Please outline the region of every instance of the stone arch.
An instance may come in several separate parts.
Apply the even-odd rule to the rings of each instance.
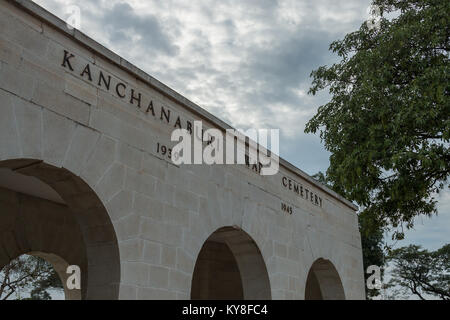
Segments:
[[[86,182],[68,170],[48,164],[39,159],[23,159],[0,160],[0,268],[22,254],[29,253],[38,255],[48,260],[61,272],[64,267],[75,264],[81,268],[81,293],[66,294],[66,298],[99,299],[118,299],[120,276],[120,264],[119,251],[115,232],[108,213],[99,198]]]
[[[244,231],[237,227],[228,227],[221,227],[211,234],[204,243],[199,253],[195,264],[191,288],[191,299],[271,299],[271,291],[269,278],[265,262],[259,249],[255,241]]]
[[[339,274],[331,261],[319,257],[312,265],[309,271],[305,287],[305,300],[344,300],[345,296],[344,289]]]
[[[27,254],[39,257],[45,260],[51,264],[58,275],[63,285],[65,298],[67,300],[81,300],[81,290],[74,289],[70,290],[67,287],[67,281],[69,276],[66,272],[67,268],[69,264],[66,260],[59,256],[51,253],[37,252],[30,252]]]

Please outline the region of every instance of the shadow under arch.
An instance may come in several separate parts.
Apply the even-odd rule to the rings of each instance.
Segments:
[[[305,300],[345,300],[345,295],[342,283],[338,273],[331,261],[321,258],[319,258],[314,262],[309,271],[305,288]]]
[[[191,294],[191,299],[233,299],[237,300],[244,299],[256,299],[267,300],[271,299],[271,293],[269,277],[263,257],[255,241],[246,232],[239,228],[227,226],[220,228],[211,234],[202,246],[197,258],[192,279]]]
[[[117,299],[119,294],[120,272],[120,261],[118,245],[113,225],[105,208],[95,192],[79,177],[65,169],[56,167],[36,159],[13,159],[0,161],[0,269],[14,258],[26,253],[38,255],[57,265],[61,279],[65,278],[60,274],[62,266],[77,265],[81,268],[81,294],[66,294],[66,298],[97,299]]]

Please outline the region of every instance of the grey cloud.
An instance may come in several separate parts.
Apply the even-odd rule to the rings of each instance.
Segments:
[[[324,148],[317,136],[307,135],[299,135],[294,138],[280,136],[280,152],[284,158],[302,170],[311,175],[318,173],[320,171],[325,172],[329,164],[328,155],[330,154]]]
[[[280,44],[269,50],[256,50],[250,55],[251,59],[245,63],[245,68],[248,72],[249,79],[255,79],[265,82],[264,90],[260,96],[250,95],[251,99],[262,99],[265,101],[272,101],[291,103],[298,103],[298,98],[294,96],[291,90],[297,88],[310,82],[309,76],[312,70],[320,65],[328,62],[328,43],[332,40],[329,35],[322,32],[315,32],[302,35],[297,35],[287,38]]]
[[[425,217],[423,216],[415,219],[414,228],[406,231],[405,234],[405,239],[396,243],[395,247],[406,246],[410,244],[418,244],[430,250],[435,250],[450,242],[449,238],[450,228],[450,192],[447,185],[446,190],[435,196],[435,198],[438,202],[437,206],[438,214],[430,217]],[[390,240],[391,235],[389,235],[387,240]]]
[[[152,14],[146,14],[143,16],[138,15],[128,3],[115,3],[111,9],[104,8],[99,12],[91,13],[93,19],[97,19],[100,12],[101,18],[100,25],[106,29],[111,43],[125,44],[133,45],[132,40],[133,36],[138,35],[141,39],[137,45],[141,46],[151,54],[156,52],[165,54],[169,56],[173,56],[178,54],[179,50],[177,46],[173,45],[169,35],[163,29],[161,24],[156,16]]]
[[[310,83],[309,72],[321,65],[333,63],[337,58],[328,51],[329,43],[358,28],[365,18],[365,9],[371,0],[348,0],[344,1],[322,0],[292,0],[303,12],[297,26],[280,20],[277,11],[282,0],[251,0],[241,1],[229,0],[192,2],[171,0],[143,0],[140,4],[154,4],[152,11],[139,13],[127,3],[116,0],[103,0],[34,0],[64,18],[65,6],[70,3],[82,6],[82,30],[174,89],[236,127],[249,122],[259,127],[278,127],[282,129],[280,139],[280,155],[310,174],[327,170],[329,156],[317,136],[303,134],[304,123],[315,111],[318,106],[326,102],[329,97],[325,92],[316,97],[295,95],[294,89],[308,90]],[[411,233],[411,240],[426,244],[445,238],[449,231],[450,200],[448,196],[438,211],[444,214],[424,222],[424,226]],[[190,32],[188,39],[180,44],[179,39],[184,35],[183,31],[197,21],[192,21],[192,14],[201,21],[200,27]],[[212,45],[216,35],[208,28],[214,24],[225,36],[220,44],[220,50]],[[271,46],[262,46],[255,40],[261,36],[273,39]],[[218,64],[214,63],[230,53],[235,60]],[[254,34],[247,34],[243,27],[251,29]],[[174,7],[182,15],[171,14]],[[280,104],[287,111],[284,115],[279,109]],[[238,106],[239,110],[230,110],[230,105]],[[136,34],[142,38],[137,42],[133,38]],[[288,14],[297,13],[294,8]],[[160,17],[169,12],[164,20]],[[295,134],[286,134],[287,129]]]

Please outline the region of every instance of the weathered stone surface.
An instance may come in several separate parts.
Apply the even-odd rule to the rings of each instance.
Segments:
[[[149,197],[140,193],[135,193],[134,208],[135,212],[141,216],[153,218],[162,220],[164,215],[164,204],[159,201],[159,199],[155,198]]]
[[[151,197],[156,195],[155,190],[156,183],[156,179],[149,175],[144,173],[141,171],[137,171],[131,168],[126,168],[125,188]]]
[[[161,253],[162,249],[161,248],[161,244],[149,241],[144,241],[143,256],[144,261],[151,264],[161,264]]]
[[[42,158],[42,108],[37,107],[34,105],[21,99],[15,99],[14,103],[15,107],[15,114],[17,122],[17,127],[19,131],[20,143],[23,157],[28,158],[33,158],[37,159]]]
[[[64,160],[63,166],[75,174],[79,175],[82,167],[87,161],[92,154],[95,146],[100,136],[99,133],[91,129],[81,125],[77,125],[75,131],[75,132]]]
[[[134,169],[140,169],[142,157],[143,156],[141,151],[125,143],[120,143],[118,144],[117,153],[117,161],[122,163],[129,167],[133,168]]]
[[[147,218],[142,218],[141,235],[144,239],[162,243],[174,246],[180,246],[182,243],[182,234],[183,236],[182,228],[159,221],[155,219]]]
[[[120,219],[113,221],[114,226],[115,230],[118,240],[123,240],[134,239],[139,235],[141,227],[141,220],[142,220],[140,216],[136,214],[130,214]]]
[[[108,202],[111,198],[123,189],[125,178],[125,168],[122,164],[118,163],[114,163],[107,171],[100,180],[95,187],[98,196],[102,199],[104,203]]]
[[[360,237],[354,206],[333,192],[321,186],[300,170],[281,160],[279,173],[272,176],[261,176],[244,165],[174,165],[170,158],[174,143],[169,139],[173,129],[180,126],[187,129],[187,121],[202,120],[206,127],[226,129],[227,125],[125,60],[76,30],[68,30],[64,23],[28,0],[0,2],[0,267],[12,257],[30,251],[52,253],[66,262],[81,265],[83,288],[77,298],[182,299],[198,296],[262,299],[308,299],[319,292],[322,298],[364,299],[364,285]],[[292,183],[302,186],[308,198],[295,191]]]
[[[20,143],[15,120],[13,100],[10,94],[0,89],[0,155],[1,159],[15,158],[21,156]]]
[[[92,106],[97,106],[97,89],[88,82],[83,81],[76,78],[70,75],[66,75],[64,92]]]
[[[116,146],[116,141],[104,135],[103,134],[95,146],[93,155],[89,158],[87,162],[81,171],[81,177],[87,181],[91,185],[96,185],[99,180],[114,161],[113,154],[115,154]]]
[[[168,300],[175,299],[176,297],[176,292],[171,291],[163,289],[151,288],[139,288],[138,291],[138,299],[145,300]]]
[[[56,87],[45,82],[37,82],[35,86],[32,98],[32,101],[37,104],[45,107],[59,114],[62,114],[71,119],[84,125],[87,125],[89,120],[89,115],[91,111],[89,105],[83,101],[75,98],[63,92],[58,91]]]
[[[58,167],[61,166],[64,159],[75,129],[75,123],[64,117],[58,115],[50,111],[44,110],[43,115],[43,159],[48,163]]]
[[[106,203],[106,207],[113,222],[127,216],[132,213],[133,199],[133,193],[127,190],[125,190],[118,193]]]
[[[21,57],[23,48],[5,38],[3,35],[0,35],[0,61],[7,62],[11,65],[17,67],[20,65],[21,61]]]

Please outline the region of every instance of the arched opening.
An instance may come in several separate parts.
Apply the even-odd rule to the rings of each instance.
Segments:
[[[81,299],[81,291],[76,289],[68,290],[67,285],[70,276],[66,272],[68,265],[66,261],[57,255],[40,252],[29,252],[18,257],[12,260],[0,270],[0,300],[16,299],[27,300],[77,300]]]
[[[332,263],[328,260],[320,258],[314,262],[309,271],[305,288],[305,300],[344,300],[345,298],[344,290],[338,272]]]
[[[265,263],[260,251],[254,240],[249,235],[239,228],[231,227],[224,227],[217,230],[206,240],[199,253],[195,266],[192,280],[191,295],[191,299],[219,299],[271,299],[270,283]]]
[[[108,214],[102,203],[93,190],[79,177],[67,170],[47,164],[40,160],[24,159],[0,161],[0,269],[22,254],[31,254],[39,256],[50,262],[63,280],[67,279],[66,268],[70,265],[77,265],[81,271],[81,292],[64,289],[66,299],[117,299],[120,280],[120,260],[116,236]]]

